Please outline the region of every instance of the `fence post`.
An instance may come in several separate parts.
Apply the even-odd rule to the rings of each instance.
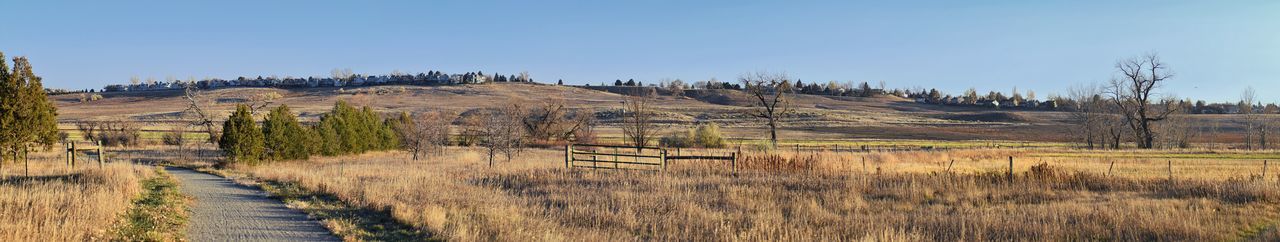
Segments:
[[[1114,158],[1112,161],[1111,159],[1110,165],[1108,169],[1107,176],[1110,177],[1112,176],[1112,172],[1114,167],[1115,162]]]
[[[950,173],[955,160],[953,159],[952,158],[946,170],[947,173]]]
[[[734,174],[736,174],[736,163],[739,154],[743,154],[742,152],[742,148],[739,144],[739,146],[737,146],[737,152],[734,154],[733,161],[731,161],[731,164]]]
[[[104,157],[105,153],[102,151],[104,151],[102,147],[102,143],[99,139],[99,141],[97,141],[97,145],[98,161],[100,168],[103,168],[105,161]]]
[[[661,151],[660,157],[661,155],[661,170],[664,171],[667,166],[667,150],[663,149]]]
[[[74,168],[76,163],[75,160],[75,154],[76,156],[75,148],[75,144],[73,141],[71,144],[70,142],[69,155],[72,169],[73,168]]]
[[[1172,173],[1172,169],[1171,160],[1167,160],[1167,164],[1168,170],[1167,168],[1168,174],[1168,178],[1171,182],[1173,178]]]
[[[1266,160],[1264,160],[1264,164],[1262,172],[1262,179],[1265,183],[1266,178],[1266,174],[1268,166],[1268,161]]]
[[[1008,179],[1010,183],[1012,183],[1014,179],[1014,159],[1011,155],[1009,158],[1009,162]]]
[[[869,172],[867,169],[866,161],[865,156],[862,156],[861,159],[862,166],[862,170],[864,173],[865,174]]]
[[[573,151],[572,144],[567,144],[565,150],[565,161],[566,169],[569,169],[573,167],[571,167],[571,163],[573,155]]]
[[[66,163],[69,167],[73,168],[72,163],[72,159],[70,156],[71,152],[70,149],[70,143],[64,143],[63,152],[64,150],[63,154],[66,159]]]
[[[30,176],[29,173],[29,146],[24,146],[23,152],[24,168],[24,176]]]

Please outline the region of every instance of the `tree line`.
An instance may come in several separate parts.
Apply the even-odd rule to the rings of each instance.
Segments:
[[[252,165],[264,161],[299,160],[306,159],[313,155],[334,156],[395,149],[400,147],[400,138],[394,128],[398,119],[383,119],[368,107],[358,109],[343,101],[338,101],[330,111],[322,116],[315,125],[303,125],[287,105],[281,105],[269,111],[260,125],[254,120],[252,106],[245,104],[237,105],[236,109],[224,123],[218,144],[225,156],[224,164],[247,164]]]
[[[1073,132],[1074,139],[1087,149],[1119,149],[1129,142],[1140,148],[1192,148],[1193,139],[1207,139],[1217,143],[1222,141],[1217,135],[1230,132],[1240,132],[1244,149],[1269,149],[1269,140],[1278,120],[1272,115],[1280,111],[1275,105],[1262,105],[1251,87],[1244,91],[1238,105],[1224,105],[1235,110],[1226,113],[1238,114],[1222,120],[1196,119],[1193,114],[1212,113],[1203,111],[1209,106],[1202,101],[1194,102],[1167,95],[1157,95],[1157,89],[1174,76],[1167,65],[1154,53],[1119,61],[1115,65],[1117,75],[1105,84],[1092,84],[1073,87],[1062,101],[1071,113],[1070,120],[1077,132]],[[1224,123],[1235,123],[1242,127],[1238,129],[1223,128]]]

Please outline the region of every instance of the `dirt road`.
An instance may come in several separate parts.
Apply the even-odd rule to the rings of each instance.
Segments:
[[[189,223],[188,238],[193,241],[340,241],[318,222],[310,219],[304,213],[288,208],[282,202],[267,197],[265,192],[255,188],[237,184],[221,177],[180,168],[167,168],[168,172],[182,181],[181,192],[194,198]]]

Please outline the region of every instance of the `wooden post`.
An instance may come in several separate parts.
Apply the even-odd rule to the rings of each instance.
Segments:
[[[865,156],[862,156],[861,159],[862,166],[862,170],[864,173],[864,174],[869,172],[867,169],[866,161]]]
[[[1267,160],[1264,160],[1264,164],[1262,172],[1262,176],[1261,176],[1263,181],[1265,182],[1266,178],[1266,174],[1267,170],[1268,162]]]
[[[946,172],[950,173],[955,160],[953,159],[952,159],[947,167]]]
[[[737,147],[737,152],[735,153],[732,161],[731,162],[731,166],[733,170],[734,174],[736,174],[736,163],[739,154],[742,154],[742,147],[740,146]]]
[[[29,171],[29,146],[25,146],[23,151],[24,169],[24,176],[30,176]]]
[[[66,164],[69,167],[73,168],[72,162],[72,158],[70,156],[71,152],[70,149],[70,143],[64,143],[64,150],[63,154],[66,159]]]
[[[1014,168],[1013,166],[1014,160],[1012,156],[1009,157],[1009,162],[1008,179],[1010,183],[1012,183],[1014,179]]]
[[[1173,178],[1172,173],[1172,169],[1171,160],[1167,160],[1168,174],[1168,178],[1171,182]]]
[[[101,170],[102,169],[105,162],[104,156],[106,154],[103,152],[102,143],[101,141],[97,141],[97,144],[98,162]]]
[[[663,149],[662,151],[661,149],[661,170],[665,171],[665,170],[667,166],[667,150]]]
[[[1110,165],[1108,169],[1107,176],[1110,177],[1112,176],[1112,172],[1114,167],[1115,162],[1114,158],[1110,163]]]
[[[567,144],[565,150],[565,161],[566,169],[568,169],[572,168],[572,163],[571,163],[573,155],[573,145],[571,144]]]
[[[71,144],[70,142],[69,155],[70,159],[71,167],[74,168],[76,163],[75,157],[76,153],[75,148],[75,144],[73,141]]]

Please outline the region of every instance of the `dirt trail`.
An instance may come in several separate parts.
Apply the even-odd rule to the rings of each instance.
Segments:
[[[288,208],[281,202],[267,197],[266,193],[258,189],[236,184],[227,179],[217,176],[180,168],[167,168],[168,172],[182,181],[181,191],[195,199],[192,205],[189,223],[188,238],[193,241],[340,241],[318,222],[310,219],[304,213]]]

